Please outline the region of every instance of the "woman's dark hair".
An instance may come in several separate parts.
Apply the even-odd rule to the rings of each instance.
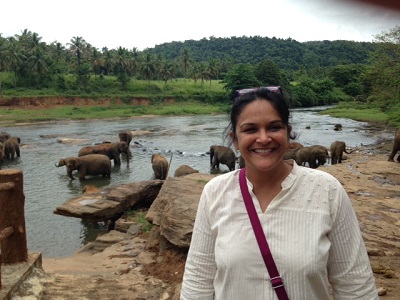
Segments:
[[[284,96],[280,93],[271,91],[269,89],[261,87],[263,88],[257,88],[240,96],[239,96],[234,99],[230,114],[230,123],[225,131],[225,137],[227,138],[229,136],[229,132],[231,129],[236,140],[236,128],[238,119],[241,113],[246,106],[255,100],[260,99],[268,101],[277,111],[283,122],[288,128],[290,130],[289,119],[291,117],[288,104]],[[291,140],[295,138],[295,135],[291,131],[289,132]]]

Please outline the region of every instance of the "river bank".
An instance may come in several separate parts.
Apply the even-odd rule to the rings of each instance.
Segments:
[[[146,245],[153,237],[145,234],[116,243],[99,253],[94,254],[84,250],[65,258],[43,258],[43,270],[37,270],[26,282],[19,293],[19,299],[50,299],[56,295],[60,299],[69,299],[78,297],[85,299],[178,299],[180,284],[182,277],[186,252],[166,247],[163,251],[146,249]],[[321,166],[320,169],[336,176],[344,186],[350,197],[357,215],[369,255],[377,286],[383,295],[381,299],[397,300],[400,293],[400,220],[400,163],[386,161],[393,145],[391,140],[385,140],[373,145],[360,146],[340,164],[329,166]]]

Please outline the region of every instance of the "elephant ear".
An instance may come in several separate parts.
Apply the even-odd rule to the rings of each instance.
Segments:
[[[75,167],[73,168],[78,168],[80,164],[78,162],[76,159],[70,159],[69,161],[69,165]]]

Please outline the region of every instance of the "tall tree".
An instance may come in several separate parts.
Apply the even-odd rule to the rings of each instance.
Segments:
[[[386,32],[384,32],[375,36],[374,37],[379,46],[376,52],[372,56],[372,67],[369,73],[369,77],[372,87],[371,100],[376,100],[385,104],[380,106],[388,109],[395,104],[399,109],[400,105],[400,27],[399,25]]]
[[[128,79],[127,68],[128,70],[129,61],[128,50],[125,48],[120,46],[117,50],[117,52],[115,60],[115,70],[118,78],[121,83],[123,89],[127,88]]]
[[[153,57],[151,53],[146,53],[144,59],[141,64],[141,68],[140,69],[142,74],[148,81],[149,83],[155,71],[155,66]]]
[[[261,85],[261,83],[256,77],[254,73],[254,67],[250,64],[237,64],[227,73],[225,77],[222,81],[224,84],[224,89],[230,92],[232,97],[234,95],[236,90],[247,88],[256,87]]]
[[[268,59],[264,59],[264,60],[257,64],[254,70],[255,75],[258,80],[264,85],[279,86],[283,84],[282,81],[282,76],[281,72],[279,68],[272,60]]]
[[[187,48],[183,48],[181,54],[181,60],[184,72],[185,81],[186,83],[187,73],[187,72],[191,63],[191,57],[190,50]]]
[[[78,79],[78,83],[83,74],[83,71],[81,67],[83,58],[84,49],[86,48],[87,42],[81,37],[76,36],[72,38],[68,44],[69,46],[69,50],[75,55],[76,59],[76,70]]]

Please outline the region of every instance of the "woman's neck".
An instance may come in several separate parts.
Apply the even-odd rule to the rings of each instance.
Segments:
[[[246,167],[246,176],[252,184],[254,188],[262,186],[264,187],[269,186],[281,185],[281,184],[290,173],[293,167],[289,162],[282,162],[273,169],[266,171],[261,171],[250,167]]]

